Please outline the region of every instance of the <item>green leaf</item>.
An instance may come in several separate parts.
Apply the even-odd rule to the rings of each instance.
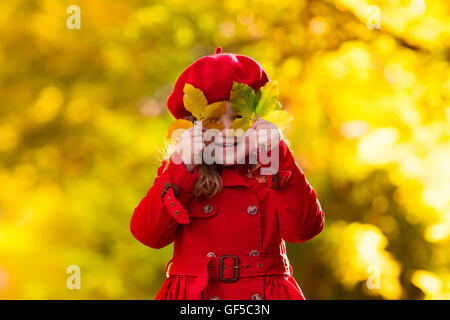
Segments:
[[[263,117],[270,112],[276,108],[279,92],[278,85],[276,81],[271,81],[266,83],[263,87],[260,88],[261,96],[256,107],[255,111],[258,117]]]
[[[255,93],[253,89],[249,86],[245,84],[241,83],[233,82],[232,90],[230,96],[230,106],[235,113],[240,115],[244,118],[252,118],[255,111],[256,106],[257,102],[257,98]]]

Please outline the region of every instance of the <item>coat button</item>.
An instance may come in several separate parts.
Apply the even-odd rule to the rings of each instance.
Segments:
[[[260,294],[256,293],[252,295],[251,300],[262,300],[262,298]]]
[[[219,297],[215,296],[214,296],[209,299],[211,300],[220,300]]]
[[[256,250],[252,250],[251,252],[250,250],[249,256],[258,256],[259,254],[260,253]]]
[[[216,254],[213,252],[209,252],[209,254],[208,252],[206,256],[209,257],[216,257]]]
[[[251,215],[255,215],[258,211],[258,210],[257,206],[253,205],[249,205],[251,206],[248,206],[247,211],[247,213]]]
[[[211,212],[212,212],[213,208],[214,207],[210,204],[206,204],[208,205],[203,206],[202,211],[203,209],[203,213],[207,214]]]

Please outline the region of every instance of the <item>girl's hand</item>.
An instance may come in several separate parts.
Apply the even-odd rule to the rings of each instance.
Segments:
[[[255,121],[251,127],[254,131],[255,138],[253,139],[257,142],[253,146],[253,148],[258,148],[259,150],[263,150],[263,152],[267,152],[278,146],[282,138],[282,134],[280,129],[274,124],[266,120],[260,119]],[[256,150],[252,150],[250,151],[256,152]]]
[[[198,165],[202,162],[202,154],[205,147],[206,146],[203,140],[203,133],[207,129],[199,125],[195,125],[184,131],[180,137],[177,142],[176,151],[182,160],[185,167],[189,172],[193,172]]]

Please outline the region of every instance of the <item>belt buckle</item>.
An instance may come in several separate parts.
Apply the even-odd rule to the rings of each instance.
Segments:
[[[219,280],[223,281],[224,282],[236,282],[239,278],[239,259],[237,256],[233,255],[221,255],[219,261]],[[224,268],[223,261],[226,258],[233,258],[234,260],[234,265],[233,267],[234,271],[233,278],[224,278],[223,273]]]

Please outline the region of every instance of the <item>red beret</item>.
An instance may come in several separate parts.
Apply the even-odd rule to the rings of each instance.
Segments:
[[[176,82],[174,89],[167,101],[168,108],[175,118],[179,119],[191,114],[185,109],[183,101],[183,89],[186,82],[197,88],[202,90],[209,104],[220,101],[229,100],[233,82],[243,83],[248,85],[256,91],[270,80],[266,73],[258,62],[251,58],[243,55],[228,53],[221,53],[221,47],[217,47],[215,54],[200,58],[190,65],[180,76]]]

